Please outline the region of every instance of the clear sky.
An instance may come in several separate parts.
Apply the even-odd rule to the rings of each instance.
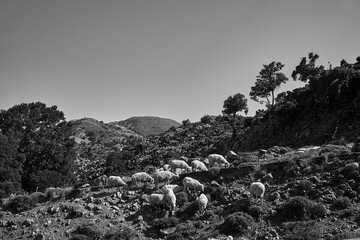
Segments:
[[[307,56],[308,52],[314,52],[320,55],[318,64],[338,66],[342,59],[352,63],[360,53],[360,0],[355,0],[137,0],[0,0],[0,109],[7,109],[17,104],[41,101],[48,106],[57,105],[59,110],[63,111],[67,120],[91,117],[104,122],[124,120],[133,116],[156,116],[173,119],[179,122],[188,119],[192,122],[199,121],[203,115],[221,115],[224,100],[231,95],[242,92],[248,100],[249,115],[253,115],[262,106],[249,98],[249,93],[263,64],[268,64],[272,61],[280,61],[285,64],[284,72],[290,79],[277,93],[305,85],[291,79],[291,73],[302,57]]]

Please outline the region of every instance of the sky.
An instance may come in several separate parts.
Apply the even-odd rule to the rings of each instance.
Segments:
[[[187,119],[194,123],[206,115],[218,115],[222,113],[224,101],[230,96],[241,92],[247,98],[250,117],[263,106],[249,98],[249,94],[263,65],[277,60],[285,64],[283,71],[289,78],[288,82],[280,86],[276,93],[303,87],[305,83],[291,80],[291,73],[300,62],[301,58],[313,51],[319,55],[318,63],[328,67],[329,63],[337,67],[342,59],[352,64],[360,53],[360,1],[355,0],[160,0],[0,0],[0,109],[6,110],[20,103],[43,102],[49,107],[55,105],[64,113],[67,120],[89,117],[105,122],[119,121],[135,116],[155,116],[172,119],[181,122]]]

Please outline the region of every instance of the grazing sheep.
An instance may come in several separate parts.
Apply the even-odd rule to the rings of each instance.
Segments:
[[[170,181],[174,180],[178,178],[178,175],[175,174],[169,171],[158,171],[160,172],[156,172],[153,174],[154,184],[155,182],[155,186],[157,189],[160,182],[164,182],[168,183]]]
[[[164,194],[158,194],[154,193],[152,194],[147,196],[147,200],[151,206],[155,206],[157,209],[160,205],[164,204]]]
[[[120,176],[109,176],[106,180],[106,186],[123,186],[127,185]]]
[[[190,189],[196,189],[194,190],[199,191],[203,192],[204,190],[204,185],[202,184],[197,180],[189,177],[185,177],[182,182],[183,183],[184,191],[187,192],[189,188]]]
[[[167,185],[166,185],[162,187],[162,191],[164,191],[165,188],[168,188],[172,189],[175,194],[182,191],[183,189],[183,188],[176,184],[169,184]]]
[[[261,199],[261,204],[263,204],[263,199],[265,191],[265,187],[263,183],[259,182],[254,182],[250,185],[249,192],[254,195],[255,195],[255,198],[260,197]]]
[[[188,172],[191,172],[191,167],[183,160],[172,160],[169,164],[172,172],[176,172],[176,168],[177,170],[178,168],[182,170],[185,169],[187,173]]]
[[[208,170],[205,164],[199,160],[194,160],[191,162],[192,170],[194,171],[198,171],[196,170],[203,171],[208,171]]]
[[[154,179],[148,174],[145,172],[140,172],[133,174],[131,177],[132,181],[131,185],[139,186],[138,185],[139,182],[146,183],[154,183]]]
[[[218,163],[219,165],[224,164],[226,168],[227,167],[231,166],[230,165],[230,164],[222,155],[218,154],[210,154],[207,159],[208,159],[209,163],[210,168],[211,167],[214,166],[215,163]]]
[[[165,202],[167,206],[169,206],[171,214],[175,209],[176,207],[176,198],[175,194],[171,188],[165,188],[163,189],[164,197],[164,202]]]
[[[202,193],[197,199],[198,200],[196,200],[199,207],[199,211],[201,215],[204,214],[205,211],[208,203],[208,199],[206,195]]]

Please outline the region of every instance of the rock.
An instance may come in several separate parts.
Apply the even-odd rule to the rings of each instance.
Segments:
[[[269,173],[267,174],[261,178],[262,182],[267,182],[273,179],[273,177],[271,173]]]
[[[41,233],[37,234],[37,236],[32,240],[44,240],[45,238],[46,237],[42,234]]]
[[[21,224],[28,227],[29,226],[33,224],[34,223],[34,219],[27,219]]]

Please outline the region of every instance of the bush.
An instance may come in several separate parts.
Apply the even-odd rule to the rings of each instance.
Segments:
[[[248,210],[248,214],[252,216],[252,217],[256,219],[260,218],[260,216],[264,213],[264,209],[260,206],[251,206]]]
[[[346,209],[350,207],[351,207],[351,200],[347,197],[339,197],[339,199],[338,197],[332,205],[332,208],[338,210]]]
[[[36,201],[28,196],[18,196],[8,202],[5,207],[5,210],[7,210],[13,213],[18,213],[29,210],[35,207],[36,207]]]
[[[169,217],[171,218],[167,218],[155,219],[153,223],[153,227],[160,229],[163,229],[172,227],[176,226],[179,222],[179,219],[178,219],[174,217]]]
[[[284,234],[283,235],[283,239],[286,240],[314,240],[321,239],[322,234],[318,227],[316,222],[314,221],[303,222],[299,221],[300,222],[289,222],[285,224],[282,226]]]
[[[241,212],[237,212],[237,213],[232,214],[227,217],[224,222],[220,227],[220,232],[221,232],[227,235],[240,234],[244,234],[248,229],[250,227],[254,224],[254,222],[253,218],[249,215],[245,213]]]
[[[207,115],[205,115],[200,119],[201,123],[206,124],[212,123],[211,122],[211,116]]]
[[[126,226],[122,226],[120,229],[113,231],[115,230],[110,231],[106,233],[103,239],[106,240],[127,240],[138,239],[140,238],[138,233],[137,232],[137,231],[130,227]]]
[[[94,224],[85,224],[87,225],[80,226],[72,233],[75,234],[73,237],[81,235],[88,237],[89,238],[83,238],[86,239],[96,240],[100,239],[101,233],[101,232],[98,226]]]
[[[195,228],[192,222],[190,222],[190,223],[178,225],[175,231],[169,235],[166,239],[171,240],[175,240],[194,239],[194,237],[198,232],[199,230]]]
[[[287,201],[282,207],[281,210],[281,217],[286,221],[301,221],[318,218],[322,218],[326,215],[326,211],[325,207],[304,197],[298,196],[296,196]]]

